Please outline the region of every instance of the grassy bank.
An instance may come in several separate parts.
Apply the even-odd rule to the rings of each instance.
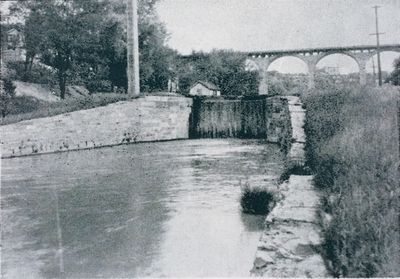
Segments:
[[[104,106],[108,104],[131,99],[128,95],[124,94],[106,93],[100,93],[92,95],[79,97],[80,98],[71,98],[54,102],[48,102],[27,96],[22,96],[16,97],[11,101],[10,108],[10,114],[0,120],[0,125],[12,124],[20,121],[44,117],[48,117],[70,112],[79,110],[95,108],[95,107]]]
[[[308,143],[306,147],[308,163],[315,174],[315,183],[323,194],[323,203],[322,210],[332,215],[331,222],[323,222],[325,240],[323,251],[334,276],[349,277],[369,277],[374,276],[385,277],[400,276],[400,236],[399,215],[400,193],[398,172],[399,154],[399,146],[396,103],[400,94],[398,89],[390,88],[380,89],[336,89],[324,90],[304,96],[303,101],[307,109],[305,129]]]

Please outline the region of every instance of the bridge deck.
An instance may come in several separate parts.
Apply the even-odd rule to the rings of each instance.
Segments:
[[[318,53],[338,52],[355,51],[361,51],[359,52],[370,51],[368,52],[374,51],[377,49],[376,45],[361,45],[357,46],[337,47],[313,48],[296,49],[280,50],[256,51],[246,52],[240,52],[246,55],[251,57],[260,56],[268,56],[287,55],[302,54],[311,53],[309,54]],[[400,48],[400,44],[387,44],[379,46],[382,51],[398,50],[399,52]],[[182,55],[181,58],[193,59],[200,58],[207,55],[203,53],[195,54],[186,55]]]
[[[376,45],[363,45],[359,46],[337,47],[315,48],[298,49],[286,50],[277,50],[265,51],[245,52],[241,52],[249,56],[279,55],[286,54],[291,54],[314,53],[320,53],[333,52],[356,51],[373,51],[377,49]],[[400,44],[386,44],[380,46],[380,50],[385,50],[400,49]]]

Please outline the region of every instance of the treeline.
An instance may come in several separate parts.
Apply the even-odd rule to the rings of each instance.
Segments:
[[[246,56],[237,52],[225,50],[214,50],[209,53],[193,52],[188,58],[180,59],[177,76],[179,77],[180,87],[183,92],[188,92],[191,85],[197,80],[202,80],[210,82],[216,85],[220,88],[222,95],[238,96],[243,95],[258,95],[258,88],[260,80],[259,73],[256,71],[249,71],[245,70],[245,64]]]
[[[15,66],[16,70],[24,81],[34,81],[36,60],[50,68],[44,71],[46,76],[52,76],[58,86],[61,98],[65,97],[66,88],[68,84],[83,85],[92,92],[125,91],[127,86],[126,69],[127,60],[126,51],[126,1],[108,0],[69,0],[65,1],[53,0],[38,0],[36,1],[18,1],[11,6],[11,13],[24,21],[21,26],[24,37],[24,47],[26,51],[26,59],[22,70],[20,66]],[[161,91],[166,89],[169,78],[179,78],[181,91],[186,94],[193,81],[204,80],[214,83],[221,88],[222,94],[236,95],[249,94],[256,94],[258,86],[258,74],[254,72],[248,72],[244,70],[244,64],[245,56],[229,51],[214,51],[210,54],[197,53],[198,60],[181,59],[176,51],[166,46],[168,34],[164,24],[158,19],[155,7],[159,0],[139,0],[139,26],[140,80],[142,92]]]

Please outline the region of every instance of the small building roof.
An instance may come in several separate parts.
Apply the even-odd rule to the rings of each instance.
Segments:
[[[207,88],[211,90],[217,90],[215,91],[221,90],[214,84],[209,82],[198,80],[200,81],[195,82],[191,87],[191,88],[195,86],[197,84],[201,84]]]
[[[13,28],[5,32],[8,34],[18,34],[21,32],[15,28]]]

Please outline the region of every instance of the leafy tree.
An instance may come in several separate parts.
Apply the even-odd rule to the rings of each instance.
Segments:
[[[25,39],[28,56],[33,62],[33,57],[39,53],[43,62],[57,70],[58,81],[61,94],[61,98],[65,98],[67,80],[72,76],[75,65],[83,60],[93,61],[95,54],[91,56],[92,53],[96,53],[96,49],[99,44],[99,32],[108,18],[103,16],[108,4],[107,0],[99,1],[91,1],[71,0],[67,1],[55,0],[38,0],[34,1],[19,1],[15,6],[27,15],[25,19]]]
[[[387,80],[389,82],[390,82],[395,85],[398,86],[400,85],[400,57],[396,59],[393,64],[395,68],[393,72],[390,75]]]
[[[236,52],[223,50],[213,50],[210,54],[200,53],[192,53],[192,59],[188,62],[183,61],[179,72],[180,86],[183,92],[188,92],[191,85],[197,80],[203,80],[211,82],[218,86],[221,90],[221,95],[232,95],[236,96],[243,95],[254,95],[258,94],[259,77],[258,72],[245,71],[245,62],[246,56]]]
[[[155,11],[155,6],[158,0],[139,0],[139,7],[138,11],[139,15],[139,56],[140,78],[141,91],[153,91],[162,90],[166,88],[169,77],[174,74],[174,63],[176,52],[165,46],[168,36],[164,24],[160,22]],[[126,35],[124,30],[126,30],[126,20],[120,20],[120,25],[109,29],[104,39],[110,43],[101,45],[105,46],[109,46],[105,51],[108,58],[108,65],[110,69],[110,78],[115,85],[126,87]],[[126,5],[125,1],[112,0],[114,13],[120,18],[125,19]]]

